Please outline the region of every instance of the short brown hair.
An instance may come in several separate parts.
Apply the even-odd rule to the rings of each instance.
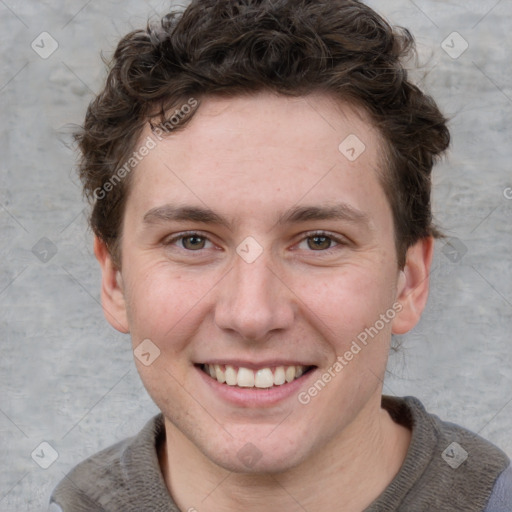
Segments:
[[[172,110],[193,98],[202,98],[212,95],[234,96],[268,90],[282,95],[302,96],[319,91],[363,108],[380,131],[387,149],[381,180],[392,209],[399,266],[403,268],[407,248],[423,237],[440,235],[432,223],[431,204],[431,171],[436,158],[449,146],[450,137],[445,118],[432,99],[409,81],[403,62],[414,50],[414,41],[408,30],[391,26],[369,7],[355,0],[193,0],[184,11],[174,11],[164,16],[159,23],[127,34],[118,44],[104,89],[89,105],[84,125],[76,135],[82,155],[79,168],[85,194],[92,203],[91,228],[107,245],[116,263],[121,264],[118,243],[131,174],[108,188],[109,192],[99,199],[97,191],[114,178],[117,171],[133,150],[145,123],[158,119],[161,125]],[[181,119],[175,129],[182,129],[195,112]]]

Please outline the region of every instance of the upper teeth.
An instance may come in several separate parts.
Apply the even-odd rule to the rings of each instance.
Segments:
[[[232,386],[246,387],[267,388],[277,385],[281,385],[286,382],[290,382],[304,374],[307,367],[303,366],[278,366],[273,369],[268,367],[259,369],[255,371],[244,367],[234,367],[230,365],[205,364],[204,369],[210,376],[219,382]]]

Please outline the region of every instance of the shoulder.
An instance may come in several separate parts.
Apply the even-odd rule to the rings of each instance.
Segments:
[[[89,510],[97,512],[101,512],[105,510],[101,504],[105,499],[109,500],[109,496],[122,480],[120,476],[122,455],[130,444],[133,438],[129,438],[105,449],[97,453],[76,465],[59,483],[54,490],[51,497],[51,506],[50,511],[72,510],[74,512]]]
[[[499,476],[493,488],[493,490],[486,508],[484,512],[512,512],[512,463]]]
[[[103,512],[114,510],[128,510],[131,505],[132,494],[137,491],[137,486],[146,479],[138,477],[141,473],[157,481],[161,474],[159,468],[156,449],[157,438],[164,432],[162,415],[157,415],[149,421],[137,435],[119,442],[95,454],[81,462],[68,473],[55,488],[52,494],[50,511],[76,512],[87,511]]]
[[[441,451],[441,457],[447,466],[453,469],[472,459],[477,459],[479,465],[483,468],[495,468],[500,474],[510,463],[508,456],[498,447],[476,433],[457,424],[441,419],[436,415],[428,412],[418,398],[407,396],[402,398],[392,397],[385,397],[386,407],[396,422],[407,423],[413,429],[414,435],[413,439],[417,442],[419,446],[434,448]]]
[[[416,397],[383,397],[383,405],[396,422],[407,425],[412,431],[412,437],[407,456],[399,473],[386,493],[386,500],[390,500],[397,505],[396,510],[431,510],[446,511],[460,510],[480,512],[502,512],[502,509],[485,509],[493,494],[507,496],[498,483],[502,477],[505,487],[510,486],[510,478],[505,470],[510,464],[510,460],[504,452],[484,438],[473,432],[454,423],[442,420],[434,414],[428,412]],[[512,512],[510,505],[508,512]]]

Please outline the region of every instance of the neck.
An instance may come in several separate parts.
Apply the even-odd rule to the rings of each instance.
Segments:
[[[217,512],[231,512],[242,508],[248,512],[265,510],[271,512],[314,510],[318,512],[329,512],[335,509],[342,503],[344,512],[359,512],[371,504],[384,490],[397,474],[406,456],[411,437],[409,429],[395,423],[386,410],[380,408],[380,394],[377,403],[374,399],[343,432],[298,466],[284,472],[272,474],[244,474],[227,471],[203,456],[192,443],[166,419],[166,441],[160,451],[160,462],[165,481],[176,504],[184,511]]]

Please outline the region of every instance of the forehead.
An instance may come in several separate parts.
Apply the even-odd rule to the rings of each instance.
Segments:
[[[203,99],[196,113],[186,126],[158,140],[147,125],[141,137],[141,141],[150,136],[158,143],[138,165],[134,173],[130,199],[140,211],[176,200],[224,208],[237,207],[245,212],[275,209],[277,204],[296,203],[307,196],[309,202],[335,202],[342,193],[356,203],[364,196],[382,193],[378,179],[382,158],[380,135],[363,111],[346,103],[339,102],[328,96],[319,94],[293,98],[267,93],[228,98],[210,97]]]

